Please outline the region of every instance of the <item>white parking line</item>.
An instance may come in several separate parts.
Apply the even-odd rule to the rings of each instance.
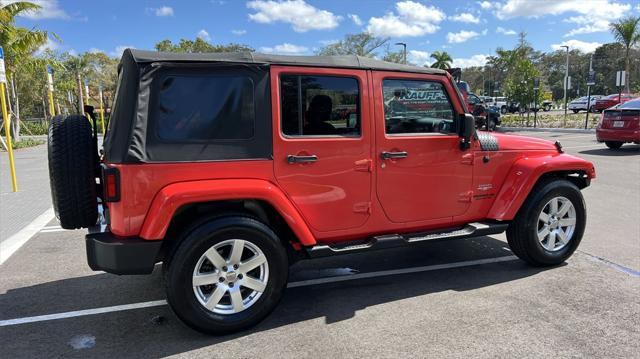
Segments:
[[[346,276],[322,278],[294,282],[290,282],[287,287],[292,288],[362,279],[412,273],[433,271],[437,270],[466,267],[494,263],[512,261],[518,258],[514,256],[505,256],[501,257],[482,259],[435,265],[372,272],[355,274]],[[160,306],[167,304],[166,300],[151,301],[122,305],[89,309],[36,316],[10,319],[0,321],[0,327],[45,321],[77,317],[99,314]]]
[[[46,224],[54,218],[54,212],[52,208],[50,208],[18,232],[6,240],[0,242],[0,265],[2,264],[34,235],[40,231]]]

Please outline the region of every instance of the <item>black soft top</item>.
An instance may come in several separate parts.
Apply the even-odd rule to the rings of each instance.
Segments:
[[[210,63],[217,62],[247,64],[278,65],[284,65],[318,67],[345,68],[369,70],[395,71],[416,73],[435,74],[442,75],[446,74],[445,70],[386,62],[366,57],[353,55],[331,56],[302,56],[274,55],[251,52],[225,53],[174,53],[128,49],[124,52],[123,57],[131,56],[132,60],[137,63],[172,62],[191,62]]]

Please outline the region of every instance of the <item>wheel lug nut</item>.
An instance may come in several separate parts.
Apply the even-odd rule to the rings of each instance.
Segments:
[[[240,273],[238,276],[238,279],[242,279],[243,277],[242,273],[241,275]]]
[[[239,268],[238,264],[234,264],[233,267],[234,269],[238,269]]]
[[[230,282],[229,285],[229,287],[234,287],[234,283],[232,282]]]
[[[220,277],[219,280],[219,282],[224,282],[225,278],[224,280],[224,277]]]
[[[227,271],[227,267],[225,266],[223,267],[222,268],[223,271]]]

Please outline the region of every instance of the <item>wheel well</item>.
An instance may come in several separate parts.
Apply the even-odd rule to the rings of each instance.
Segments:
[[[590,180],[588,176],[585,171],[577,170],[569,170],[567,171],[557,171],[544,173],[537,181],[536,186],[537,184],[550,179],[557,178],[565,179],[575,184],[578,188],[582,190],[590,185]]]
[[[179,242],[185,229],[195,223],[220,217],[231,215],[237,215],[251,217],[265,224],[275,232],[282,244],[290,254],[290,257],[300,248],[299,240],[279,212],[269,203],[263,200],[249,199],[243,199],[241,200],[230,200],[194,203],[182,206],[176,210],[166,233],[163,246],[163,256],[170,252]],[[295,258],[290,258],[291,262]]]

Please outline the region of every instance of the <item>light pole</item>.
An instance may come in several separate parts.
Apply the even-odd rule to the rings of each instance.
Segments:
[[[569,66],[569,46],[565,45],[560,46],[567,49],[566,50],[566,65],[564,83],[564,94],[563,98],[564,104],[564,117],[566,123],[567,109],[567,88],[568,84]]]
[[[407,49],[407,44],[402,42],[397,42],[399,43],[395,43],[395,45],[403,46],[403,63],[406,64],[407,64],[407,54],[406,47]]]

